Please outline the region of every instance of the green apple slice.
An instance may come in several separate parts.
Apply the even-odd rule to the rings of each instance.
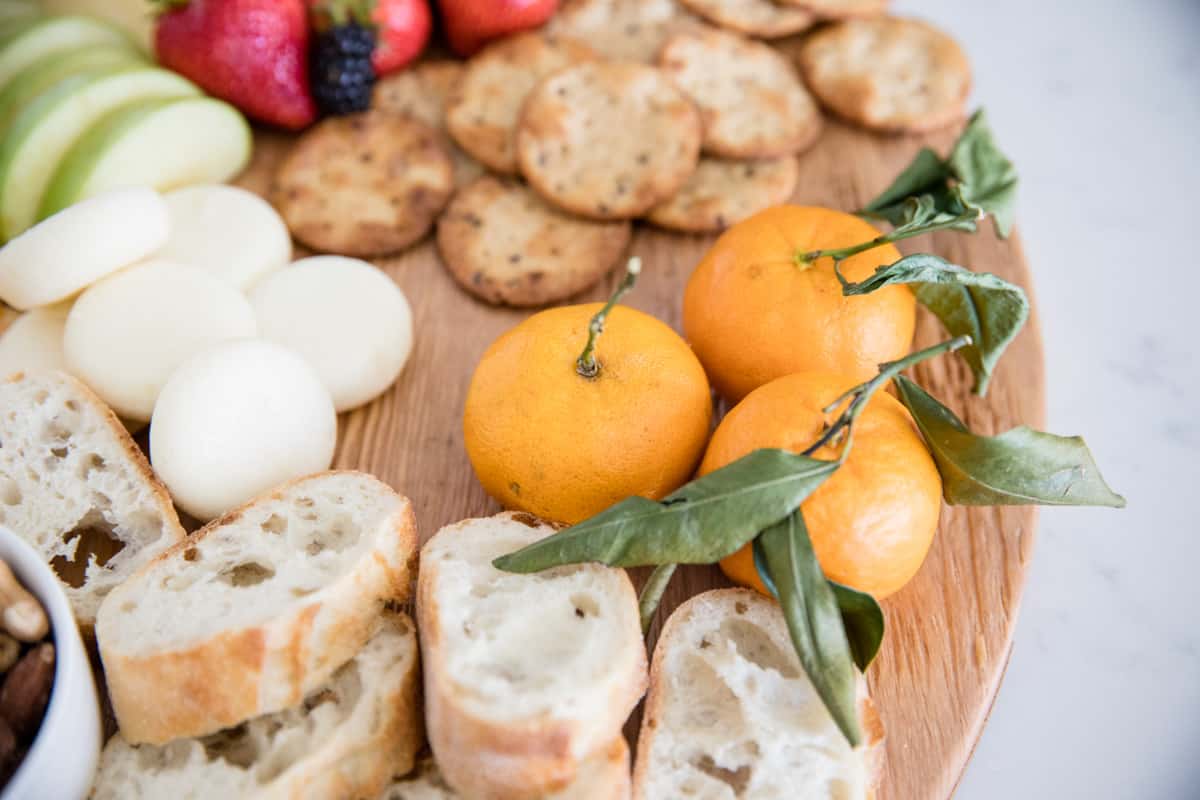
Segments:
[[[153,35],[157,17],[155,10],[157,6],[145,0],[42,0],[42,5],[47,13],[54,14],[90,15],[110,22],[127,31],[143,51],[149,53],[153,52]],[[24,0],[0,0],[10,2],[21,2]]]
[[[10,239],[34,224],[45,191],[64,156],[89,128],[111,111],[138,100],[200,95],[195,85],[175,73],[158,68],[138,66],[116,66],[92,71],[62,80],[27,105],[15,119],[0,144],[0,237]]]
[[[205,97],[143,100],[111,112],[83,135],[63,160],[43,198],[39,218],[47,217],[81,200],[104,191],[131,186],[149,186],[164,192],[186,185],[224,182],[236,176],[248,163],[252,147],[252,131],[242,114],[225,102]]]
[[[30,0],[0,0],[0,24],[16,20],[25,20],[40,16],[42,12],[37,3]]]
[[[0,45],[0,89],[4,88],[21,70],[50,54],[100,45],[133,44],[126,34],[113,26],[91,17],[75,16],[63,16],[38,19],[26,24],[19,25],[16,30],[6,35]]]
[[[122,46],[97,46],[67,53],[54,53],[46,56],[18,73],[0,93],[0,132],[6,131],[10,123],[28,103],[63,79],[97,68],[121,65],[133,65],[144,62],[130,43]]]

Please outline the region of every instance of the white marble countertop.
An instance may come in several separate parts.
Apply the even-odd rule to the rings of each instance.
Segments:
[[[996,3],[909,0],[897,2],[898,12],[924,17],[954,34],[965,46],[976,72],[975,106],[982,104],[1022,177],[1018,222],[1034,277],[1047,354],[1049,430],[1059,433],[1084,433],[1109,482],[1130,501],[1127,510],[1053,509],[1044,511],[1008,673],[990,720],[957,794],[958,800],[1097,797],[1148,800],[1200,797],[1200,517],[1187,498],[1200,495],[1200,384],[1195,345],[1200,318],[1200,261],[1194,241],[1200,229],[1193,207],[1200,187],[1200,2],[1193,0],[1062,2],[1024,0]]]

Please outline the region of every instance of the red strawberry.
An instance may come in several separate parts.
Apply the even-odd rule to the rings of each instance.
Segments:
[[[381,76],[405,66],[421,54],[430,36],[432,25],[432,16],[427,0],[377,0],[372,17],[377,26],[378,43],[372,59],[376,74]]]
[[[494,39],[539,26],[546,22],[556,11],[559,0],[438,0],[446,36],[452,50],[460,56],[469,56]]]
[[[231,102],[253,119],[288,129],[300,129],[312,123],[318,114],[309,88],[307,8],[303,0],[181,0],[166,0],[167,11],[158,20],[155,38],[157,57],[161,64],[189,78],[211,94]]]

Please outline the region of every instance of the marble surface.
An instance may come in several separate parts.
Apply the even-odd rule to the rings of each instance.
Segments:
[[[914,0],[895,4],[900,12],[925,17],[951,32],[965,45],[976,71],[975,104],[983,104],[1022,177],[1018,222],[1034,275],[1047,353],[1049,429],[1059,433],[1084,433],[1109,482],[1130,501],[1127,510],[1045,509],[1007,677],[988,726],[955,796],[960,800],[1097,797],[1148,800],[1200,797],[1200,505],[1200,380],[1196,344],[1200,319],[1200,260],[1196,256],[1200,221],[1194,209],[1200,178],[1200,0],[1154,0],[1085,3],[1023,0],[995,3]]]

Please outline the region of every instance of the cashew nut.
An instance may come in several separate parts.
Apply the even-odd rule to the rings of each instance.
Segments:
[[[44,610],[40,604],[18,581],[7,564],[0,560],[0,627],[19,640],[26,642],[37,642],[44,638],[49,630],[48,620]]]

